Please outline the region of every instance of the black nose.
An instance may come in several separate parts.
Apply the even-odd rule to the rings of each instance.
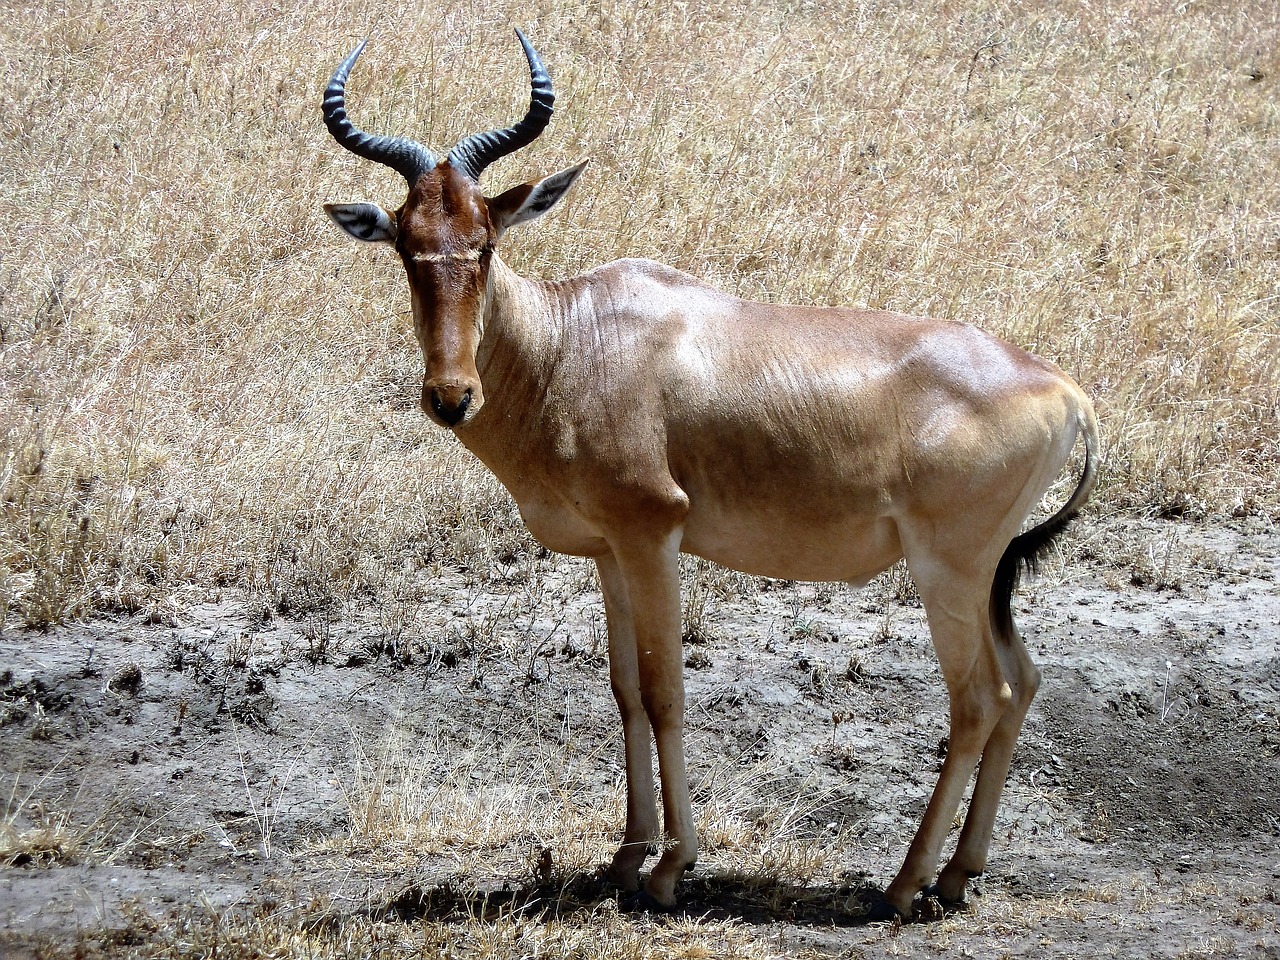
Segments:
[[[470,404],[472,395],[471,390],[467,389],[455,403],[447,401],[443,396],[440,389],[436,388],[431,391],[431,406],[437,416],[450,427],[455,426],[462,420]]]

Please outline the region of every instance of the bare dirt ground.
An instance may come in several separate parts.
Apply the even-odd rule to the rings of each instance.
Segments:
[[[617,909],[591,872],[621,828],[620,734],[608,686],[601,608],[591,566],[527,549],[483,581],[461,569],[417,573],[416,592],[387,607],[335,600],[305,576],[262,593],[192,594],[172,609],[37,632],[7,627],[0,636],[0,766],[8,796],[0,840],[0,956],[152,955],[181,941],[177,932],[239,916],[321,917],[331,931],[353,916],[405,931],[519,915],[535,927]],[[864,922],[859,894],[888,882],[901,859],[946,747],[941,680],[908,581],[895,571],[865,589],[759,580],[691,566],[687,578],[688,746],[705,850],[676,915],[623,917],[647,939],[720,923],[758,956],[1280,956],[1280,531],[1258,519],[1220,526],[1096,519],[1080,527],[1053,568],[1021,590],[1014,609],[1046,678],[1020,743],[986,874],[964,913],[900,927]],[[717,955],[714,935],[700,949],[676,955]]]

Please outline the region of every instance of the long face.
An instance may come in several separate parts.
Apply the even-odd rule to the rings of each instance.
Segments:
[[[517,31],[530,68],[531,96],[528,114],[513,126],[463,138],[442,162],[426,147],[405,138],[375,136],[357,129],[346,116],[345,81],[365,45],[361,43],[338,67],[327,86],[322,107],[327,128],[341,145],[362,157],[389,166],[404,176],[409,186],[408,198],[394,214],[372,203],[326,204],[324,209],[337,224],[359,241],[392,245],[404,263],[410,285],[415,331],[423,352],[425,368],[421,397],[422,410],[442,425],[453,429],[473,419],[485,403],[476,358],[484,332],[488,279],[494,247],[506,229],[545,213],[566,193],[587,163],[513,188],[492,199],[485,198],[478,185],[480,175],[491,162],[531,143],[549,123],[554,99],[549,76],[529,42]]]
[[[408,275],[415,332],[425,360],[420,404],[424,412],[446,427],[455,427],[477,414],[485,400],[475,360],[482,333],[487,277],[496,235],[485,200],[474,183],[445,162],[420,178],[397,215],[398,229],[394,244]]]

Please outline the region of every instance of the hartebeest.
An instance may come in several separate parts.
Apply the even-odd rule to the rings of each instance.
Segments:
[[[949,749],[919,830],[874,916],[912,915],[914,899],[934,878],[943,841],[976,765],[981,764],[957,849],[930,889],[943,901],[962,901],[968,879],[982,872],[1011,753],[1040,678],[1010,617],[1011,594],[1022,567],[1030,568],[1079,510],[1094,486],[1099,442],[1093,407],[1079,387],[1055,366],[965,324],[866,310],[769,305],[735,299],[675,269],[647,260],[620,260],[561,283],[524,280],[503,263],[495,249],[509,228],[547,212],[579,177],[586,162],[488,198],[477,183],[488,164],[532,142],[550,122],[552,83],[535,50],[518,30],[532,75],[528,115],[510,128],[465,137],[442,160],[413,140],[366,134],[348,120],[343,89],[363,42],[338,66],[325,91],[322,110],[329,130],[342,147],[403,174],[409,195],[394,213],[369,203],[325,205],[334,221],[357,240],[392,245],[407,271],[415,330],[426,360],[420,406],[485,463],[509,490],[533,536],[551,550],[595,559],[603,592],[612,687],[622,718],[627,779],[626,830],[606,876],[643,903],[673,906],[677,881],[694,864],[697,848],[684,756],[679,554],[684,551],[757,576],[863,583],[904,556],[920,593],[950,699]],[[1045,521],[1019,532],[1083,437],[1083,475],[1064,506]],[[642,890],[639,870],[660,839],[649,735],[657,748],[667,843]]]

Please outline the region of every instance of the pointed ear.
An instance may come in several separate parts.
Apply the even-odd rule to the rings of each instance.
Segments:
[[[324,210],[336,224],[352,237],[360,241],[388,243],[395,241],[397,233],[397,226],[395,215],[372,203],[351,203],[347,204],[324,204]]]
[[[487,202],[491,219],[498,231],[499,236],[510,227],[534,219],[544,213],[560,200],[577,179],[590,160],[585,160],[581,163],[535,182],[520,185]]]

